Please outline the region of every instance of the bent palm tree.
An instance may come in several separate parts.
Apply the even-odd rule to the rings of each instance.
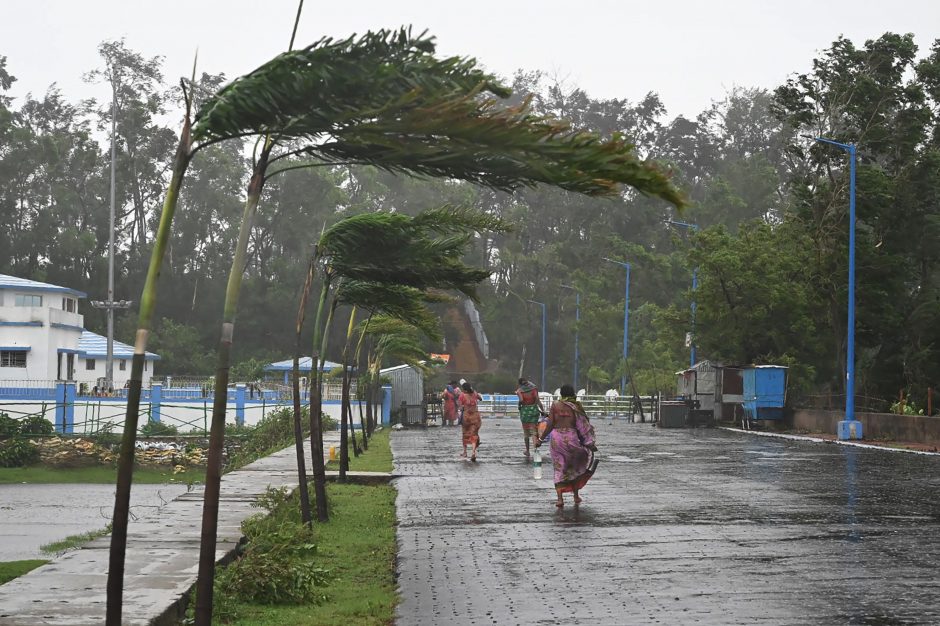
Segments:
[[[372,33],[339,41],[325,39],[303,50],[286,52],[222,89],[197,113],[192,135],[203,142],[231,136],[255,135],[265,137],[254,164],[242,226],[228,285],[219,352],[216,399],[213,409],[197,599],[197,623],[206,623],[211,616],[211,581],[213,577],[222,437],[224,433],[225,398],[238,295],[245,266],[248,236],[265,182],[272,176],[300,167],[357,163],[415,175],[454,177],[506,190],[541,182],[592,195],[613,195],[621,182],[681,205],[681,198],[660,170],[635,158],[631,145],[618,136],[606,141],[552,119],[531,114],[527,102],[518,107],[500,107],[496,99],[507,97],[510,91],[476,67],[474,59],[435,58],[433,39],[404,30]],[[461,247],[461,241],[438,238],[423,255],[432,258]],[[451,274],[443,286],[454,287],[469,272],[452,261],[443,268]],[[322,346],[328,324],[318,338]]]

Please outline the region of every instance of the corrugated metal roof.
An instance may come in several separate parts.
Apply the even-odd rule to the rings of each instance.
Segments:
[[[107,354],[107,338],[103,336],[87,330],[83,330],[79,340],[78,350],[81,357],[86,358],[106,358]],[[113,343],[113,354],[114,358],[123,359],[132,359],[134,352],[133,346],[115,340]],[[160,356],[151,352],[146,352],[146,360],[159,360]]]
[[[286,360],[272,363],[264,367],[264,371],[293,371],[293,359]],[[299,367],[300,371],[308,372],[312,371],[312,358],[308,356],[299,358]],[[343,367],[340,364],[327,360],[324,363],[323,371],[331,371],[334,369]]]
[[[81,298],[87,297],[86,293],[69,288],[31,280],[8,275],[0,274],[0,289],[17,289],[27,291],[36,291],[65,293],[71,295]]]

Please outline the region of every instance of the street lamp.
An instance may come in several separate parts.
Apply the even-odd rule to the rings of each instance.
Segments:
[[[693,268],[692,277],[692,287],[691,308],[692,326],[689,343],[690,347],[690,368],[695,366],[696,360],[696,351],[694,339],[696,309],[695,292],[697,288],[697,268]],[[700,228],[695,224],[671,220],[666,220],[667,224],[691,230],[692,232],[696,232]]]
[[[579,332],[580,310],[580,294],[579,290],[572,286],[563,284],[559,287],[573,291],[576,293],[576,320],[574,336],[574,354],[573,377],[574,388],[577,391],[579,387],[578,381],[579,365]]]
[[[106,388],[109,389],[113,388],[113,313],[115,309],[128,309],[134,302],[126,300],[113,301],[111,297],[113,290],[113,284],[109,290],[109,299],[104,301],[98,300],[94,300],[90,301],[91,307],[99,309],[105,309],[108,316],[106,366]]]
[[[541,349],[541,382],[540,389],[545,392],[545,374],[546,352],[546,304],[532,300],[526,300],[528,302],[540,305],[542,310],[542,326]]]
[[[821,137],[811,137],[814,141],[837,147],[847,152],[849,156],[850,175],[849,196],[849,250],[847,346],[845,420],[839,421],[837,435],[840,440],[862,439],[863,435],[862,423],[855,418],[854,390],[855,370],[855,230],[856,218],[855,213],[856,161],[856,145],[837,142],[833,140]]]
[[[621,379],[620,394],[625,396],[626,378],[626,365],[628,354],[628,336],[629,304],[630,274],[631,267],[629,263],[617,261],[604,257],[603,260],[624,267],[626,274],[625,291],[624,319],[622,353],[623,369]]]

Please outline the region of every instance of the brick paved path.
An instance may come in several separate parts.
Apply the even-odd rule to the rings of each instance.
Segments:
[[[484,420],[479,464],[459,460],[459,429],[435,428],[393,434],[399,523],[399,625],[480,624],[869,624],[940,623],[940,495],[940,458],[767,438],[715,430],[660,430],[647,425],[595,421],[602,461],[597,475],[583,491],[584,505],[555,512],[550,464],[538,483],[523,460],[520,429],[515,419]]]

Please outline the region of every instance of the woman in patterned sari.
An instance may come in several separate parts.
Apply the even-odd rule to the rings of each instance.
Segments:
[[[475,462],[477,449],[480,443],[479,436],[479,431],[481,424],[481,418],[478,408],[478,401],[482,399],[481,395],[472,389],[470,383],[464,382],[462,386],[462,392],[459,397],[458,402],[463,410],[462,424],[463,448],[462,458],[467,456],[467,445],[471,446],[471,455],[470,460]]]
[[[539,417],[544,411],[544,407],[539,397],[539,392],[535,385],[522,376],[519,380],[519,387],[515,392],[519,400],[519,410],[525,445],[525,457],[530,457],[530,436],[533,442],[538,436]]]
[[[594,431],[571,385],[563,385],[561,389],[561,399],[553,403],[548,416],[546,428],[541,438],[536,439],[536,448],[551,434],[550,448],[554,469],[554,479],[557,496],[556,507],[564,507],[563,493],[572,492],[575,506],[582,501],[578,491],[586,484],[593,474],[596,464],[591,453],[596,451]]]

